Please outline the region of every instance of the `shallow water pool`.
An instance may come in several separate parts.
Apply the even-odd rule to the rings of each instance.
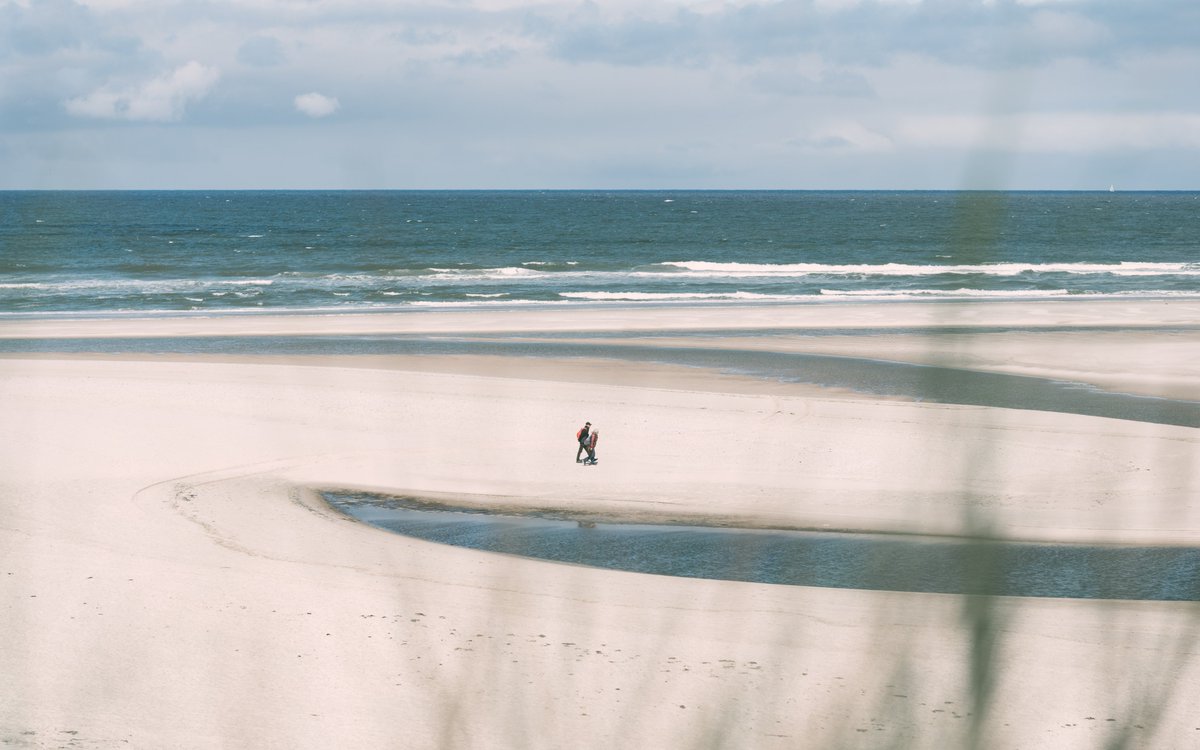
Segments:
[[[604,522],[553,514],[504,515],[463,508],[427,508],[418,501],[358,494],[325,493],[330,505],[363,522],[414,538],[484,551],[640,573],[775,584],[903,591],[1012,596],[1200,601],[1200,548],[1114,545],[1057,545],[906,536]]]

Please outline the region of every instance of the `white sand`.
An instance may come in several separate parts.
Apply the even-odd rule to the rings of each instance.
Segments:
[[[485,747],[1099,747],[1125,736],[1130,747],[1191,747],[1200,744],[1200,604],[999,598],[836,590],[645,576],[497,556],[409,540],[337,516],[312,491],[320,487],[367,487],[505,506],[550,505],[654,518],[699,516],[751,524],[947,533],[989,532],[1015,538],[1200,543],[1200,437],[1197,430],[1060,414],[874,400],[795,388],[756,389],[743,381],[673,368],[628,367],[601,362],[504,366],[501,358],[457,358],[345,360],[312,368],[302,363],[7,358],[0,361],[0,390],[10,437],[0,455],[0,592],[5,609],[0,657],[0,741],[13,746],[178,748]],[[932,307],[960,322],[1062,326],[1200,324],[1195,304],[862,305],[605,312],[604,323],[614,329],[786,325],[859,326],[929,324]],[[346,330],[567,330],[597,325],[596,316],[456,313],[439,316],[243,316],[211,320],[6,322],[0,335]],[[1022,349],[1020,333],[1004,339],[1025,372],[1056,372],[1093,344],[1067,330]],[[1160,347],[1176,393],[1200,381],[1192,352],[1146,332]],[[602,428],[600,467],[575,466],[572,434],[584,418]],[[878,357],[892,337],[866,338],[839,352]],[[974,344],[972,366],[999,370],[1004,357]],[[1106,383],[1144,382],[1146,373],[1114,370]]]

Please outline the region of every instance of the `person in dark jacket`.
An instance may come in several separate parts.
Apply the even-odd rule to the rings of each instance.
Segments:
[[[584,426],[577,432],[577,437],[578,447],[576,459],[577,464],[581,462],[581,456],[585,451],[588,455],[588,460],[594,460],[594,454],[590,446],[590,436],[591,422],[586,422]]]

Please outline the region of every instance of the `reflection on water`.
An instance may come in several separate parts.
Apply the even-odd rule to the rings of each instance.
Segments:
[[[411,537],[480,550],[642,573],[777,584],[924,592],[1111,599],[1200,600],[1200,549],[1188,548],[1005,543],[876,535],[590,522],[543,516],[503,515],[464,510],[427,509],[392,498],[375,498],[369,495],[325,493],[332,506],[364,522]]]

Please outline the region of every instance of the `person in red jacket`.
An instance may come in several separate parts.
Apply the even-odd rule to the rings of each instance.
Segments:
[[[587,447],[589,458],[585,463],[589,463],[595,465],[597,461],[596,454],[596,447],[598,440],[599,432],[597,428],[592,427],[590,430]]]

